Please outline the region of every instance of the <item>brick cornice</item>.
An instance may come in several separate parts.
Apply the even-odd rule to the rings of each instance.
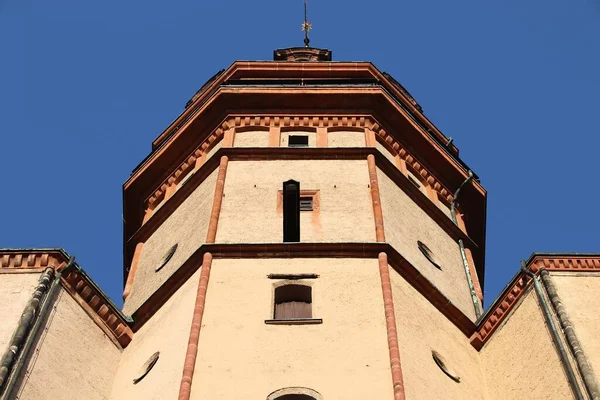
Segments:
[[[480,350],[504,321],[508,318],[510,313],[523,296],[529,286],[531,279],[520,270],[492,305],[491,305],[477,325],[477,331],[471,336],[471,343],[476,349]],[[580,255],[570,254],[556,255],[546,255],[542,254],[532,256],[526,266],[537,275],[541,268],[551,271],[592,272],[600,272],[600,254]]]
[[[426,125],[428,129],[442,141],[448,140],[422,112],[414,99],[405,90],[390,80],[386,74],[381,72],[371,62],[321,62],[317,63],[305,62],[292,62],[236,61],[206,86],[202,88],[200,92],[193,96],[186,110],[153,141],[153,148],[157,147],[178,130],[182,122],[191,117],[197,110],[199,105],[210,97],[212,91],[230,79],[239,80],[248,77],[256,79],[261,78],[279,79],[300,76],[304,79],[349,78],[372,78],[383,83],[387,90],[394,94],[412,112]],[[453,145],[453,151],[456,155],[459,151]]]
[[[44,268],[49,266],[53,267],[59,265],[65,261],[64,257],[58,252],[50,250],[48,251],[31,249],[21,250],[0,249],[0,274],[14,270]]]
[[[287,115],[231,115],[226,118],[195,148],[190,151],[185,159],[165,178],[145,201],[146,207],[153,209],[159,206],[161,202],[166,201],[165,193],[170,186],[176,185],[192,172],[198,159],[208,152],[215,144],[222,140],[226,131],[230,129],[246,128],[250,127],[270,129],[276,127],[305,128],[349,128],[370,129],[390,148],[419,175],[423,178],[439,197],[444,198],[447,202],[451,202],[453,198],[452,192],[433,174],[403,145],[397,140],[398,134],[392,134],[390,129],[386,130],[372,115]]]
[[[121,346],[126,347],[132,339],[132,332],[127,323],[122,317],[120,313],[107,297],[93,282],[89,277],[77,269],[68,269],[62,277],[61,284],[73,297],[93,320],[110,338]],[[33,270],[50,267],[58,272],[65,267],[68,261],[68,255],[60,249],[0,249],[0,273]]]
[[[532,256],[529,262],[531,266],[532,271],[536,272],[542,267],[548,270],[553,271],[600,271],[600,254],[579,255],[557,254],[551,254],[547,255],[542,254]]]

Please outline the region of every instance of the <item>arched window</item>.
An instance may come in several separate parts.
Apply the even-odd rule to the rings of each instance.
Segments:
[[[289,284],[275,288],[274,320],[301,319],[312,318],[312,289],[310,286],[294,284]]]
[[[323,400],[323,397],[317,392],[311,389],[302,387],[290,387],[276,390],[268,396],[266,400]]]

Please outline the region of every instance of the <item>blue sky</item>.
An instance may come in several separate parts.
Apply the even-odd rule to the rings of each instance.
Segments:
[[[182,111],[186,102],[209,77],[235,60],[270,60],[274,48],[302,45],[302,0],[156,2],[152,1],[105,2],[0,0],[0,151],[0,176],[2,180],[0,247],[64,247],[117,303],[121,304],[122,230],[121,187],[133,168],[149,153],[151,141]],[[597,148],[600,144],[597,120],[600,103],[600,0],[461,1],[385,1],[353,2],[308,0],[312,45],[332,49],[334,60],[370,61],[399,80],[423,106],[426,115],[460,148],[461,156],[479,176],[488,193],[486,304],[490,303],[519,268],[519,262],[534,251],[575,252],[599,252],[599,234]]]

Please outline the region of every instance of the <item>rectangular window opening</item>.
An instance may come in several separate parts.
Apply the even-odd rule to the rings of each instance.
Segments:
[[[294,180],[290,180],[283,183],[283,242],[300,242],[300,183]]]
[[[309,286],[294,284],[290,284],[279,287],[275,289],[275,298],[274,319],[277,320],[300,319],[312,319],[312,288]]]
[[[288,283],[274,288],[273,319],[264,320],[266,324],[281,325],[293,325],[322,324],[323,320],[319,318],[313,318],[312,307],[312,286],[298,283]],[[280,277],[293,278],[301,277],[304,278],[315,278],[319,276],[315,274],[269,274],[270,278]]]
[[[288,137],[288,147],[308,147],[309,145],[309,139],[308,135],[291,135],[289,136]]]
[[[313,211],[313,197],[311,196],[309,197],[300,197],[300,211]]]

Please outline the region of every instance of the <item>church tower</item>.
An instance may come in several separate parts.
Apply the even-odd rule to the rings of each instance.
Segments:
[[[307,34],[304,47],[275,50],[272,61],[235,62],[209,79],[187,103],[181,115],[152,142],[152,150],[124,183],[124,306],[119,310],[64,249],[0,248],[0,400],[234,400],[346,400],[583,399],[600,400],[600,317],[600,254],[534,253],[486,310],[482,310],[485,249],[486,192],[473,172],[459,157],[458,148],[427,119],[420,105],[396,79],[367,62],[337,62],[329,50],[310,47]]]
[[[367,62],[333,62],[330,50],[302,47],[276,50],[271,62],[237,62],[216,74],[189,100],[182,114],[152,143],[152,151],[124,184],[125,282],[123,312],[133,318],[134,338],[124,352],[113,387],[125,398],[162,398],[227,399],[367,399],[405,398],[405,382],[410,382],[413,393],[430,393],[429,398],[478,398],[482,379],[477,363],[471,369],[472,391],[456,385],[439,367],[445,355],[459,348],[465,359],[477,357],[466,336],[481,313],[486,195],[476,176],[458,156],[458,148],[426,118],[420,105],[398,81]],[[148,377],[131,386],[131,373],[158,351],[159,357]]]

